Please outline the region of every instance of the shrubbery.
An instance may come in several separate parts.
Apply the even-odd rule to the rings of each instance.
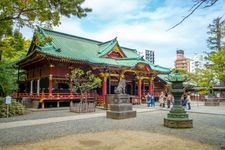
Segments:
[[[12,102],[9,106],[9,112],[8,116],[11,117],[9,116],[23,115],[25,111],[25,107],[20,103],[19,103],[14,100],[12,100]],[[7,117],[7,105],[5,103],[5,99],[1,99],[0,97],[0,118]]]

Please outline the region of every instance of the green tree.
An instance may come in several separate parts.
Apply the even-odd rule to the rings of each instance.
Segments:
[[[8,36],[7,38],[2,39],[2,41],[0,43],[0,51],[3,52],[1,57],[0,66],[0,73],[1,71],[0,78],[0,96],[6,96],[4,95],[9,94],[14,90],[16,90],[16,86],[15,85],[17,77],[17,70],[13,67],[14,61],[15,61],[22,57],[26,54],[30,44],[30,40],[26,40],[23,38],[21,33],[17,31],[12,32],[12,36]]]
[[[5,38],[0,42],[0,51],[2,55],[1,54],[0,60],[6,61],[8,62],[12,62],[17,60],[21,58],[21,57],[26,55],[28,49],[30,44],[30,40],[26,40],[18,30],[15,30],[12,34],[12,35]]]
[[[92,72],[93,71],[85,71],[81,69],[77,68],[75,68],[68,74],[65,76],[70,80],[72,80],[73,84],[73,90],[76,91],[80,92],[81,96],[80,107],[84,108],[83,107],[83,102],[85,102],[84,105],[87,106],[87,92],[90,91],[90,90],[100,86],[101,84],[101,80],[100,78],[95,76]]]
[[[60,24],[60,17],[63,16],[69,17],[73,16],[77,16],[79,18],[84,17],[88,14],[86,13],[91,11],[91,9],[87,8],[82,8],[81,5],[84,1],[85,0],[12,0],[1,0],[0,3],[0,45],[4,45],[5,44],[1,44],[2,40],[13,34],[13,27],[17,27],[21,28],[27,26],[25,27],[29,27],[34,28],[36,25],[49,27],[56,26]],[[0,52],[0,57],[5,52],[1,51]]]
[[[225,82],[225,46],[223,46],[220,51],[213,52],[209,54],[208,59],[212,62],[209,66],[210,69],[212,69],[214,73],[215,73],[219,80],[220,80],[224,82]]]
[[[212,21],[214,22],[208,26],[209,31],[207,32],[209,36],[207,40],[208,46],[211,50],[220,50],[223,43],[223,39],[225,35],[225,20],[222,20],[222,17],[218,17]]]
[[[33,27],[36,25],[38,25],[55,26],[60,24],[60,17],[63,16],[69,17],[73,16],[77,16],[79,18],[84,17],[88,14],[86,13],[91,11],[91,9],[89,8],[82,8],[81,5],[84,1],[85,0],[12,0],[1,0],[0,3],[0,8],[1,12],[0,17],[0,23],[2,27],[12,27],[12,25],[15,25],[21,27],[27,26],[29,27]],[[10,32],[10,28],[5,28],[7,29],[3,31],[5,32],[6,34],[8,29]]]
[[[208,68],[204,68],[200,69],[197,69],[195,73],[193,75],[192,73],[191,80],[194,81],[197,85],[197,86],[202,88],[202,90],[198,93],[203,94],[207,94],[210,87],[214,86],[216,83],[216,76],[213,70]]]
[[[14,71],[15,71],[13,67],[12,68],[12,63],[5,62],[1,62],[0,60],[0,73],[1,71],[0,78],[0,97],[2,96],[6,96],[6,95],[11,93],[12,91],[16,89],[16,87],[14,85],[15,79],[16,79],[14,75]]]

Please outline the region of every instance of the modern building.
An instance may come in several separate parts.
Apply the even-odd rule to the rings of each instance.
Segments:
[[[141,52],[140,50],[140,55],[145,57],[143,58],[151,63],[155,64],[155,58],[154,51],[152,50],[142,50]]]
[[[114,89],[122,78],[126,80],[126,93],[134,97],[142,98],[148,92],[153,93],[157,96],[166,86],[166,82],[160,82],[160,78],[156,78],[158,74],[169,74],[170,69],[156,65],[147,61],[137,53],[137,50],[120,46],[120,45],[116,38],[105,42],[103,42],[67,34],[46,29],[39,27],[36,32],[40,36],[32,38],[33,39],[26,57],[17,62],[18,70],[24,70],[26,77],[25,81],[18,81],[20,89],[14,95],[15,98],[21,98],[26,97],[36,104],[40,104],[42,108],[45,106],[45,102],[49,102],[49,101],[57,103],[57,107],[62,103],[79,100],[81,96],[79,93],[73,91],[73,82],[66,77],[66,74],[76,67],[85,70],[91,70],[94,74],[102,79],[102,85],[100,88],[96,88],[92,93],[88,94],[88,98],[98,98],[104,100],[106,95],[114,93]],[[39,37],[44,38],[50,38],[51,42],[41,45],[37,44],[40,39]]]
[[[195,53],[193,57],[191,58],[190,63],[190,72],[193,73],[197,70],[196,69],[200,68],[204,68],[204,65],[209,64],[209,60],[208,62],[205,58],[207,55],[204,53],[198,53],[200,54],[196,53]]]
[[[182,50],[177,50],[176,53],[175,68],[179,69],[183,69],[188,71],[189,73],[190,71],[190,59],[185,57],[184,55],[184,51]]]

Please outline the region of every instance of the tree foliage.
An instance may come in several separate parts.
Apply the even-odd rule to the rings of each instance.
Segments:
[[[225,46],[223,47],[222,47],[220,51],[217,51],[210,53],[208,59],[212,62],[209,67],[217,76],[219,80],[223,80],[221,81],[225,82]]]
[[[0,43],[0,53],[1,51],[0,59],[1,57],[0,66],[0,73],[1,71],[0,78],[0,96],[5,96],[6,94],[10,94],[12,91],[16,89],[15,82],[16,84],[17,75],[17,71],[13,66],[14,62],[25,55],[27,52],[28,47],[29,49],[30,42],[29,40],[25,40],[20,32],[16,31],[15,30],[12,34],[12,36],[8,36],[7,38],[2,39],[2,41]]]
[[[196,83],[198,87],[202,87],[204,89],[201,92],[201,94],[204,94],[208,93],[209,88],[213,86],[217,83],[216,81],[216,77],[214,71],[211,69],[207,68],[203,68],[201,69],[197,69],[195,73],[191,75],[191,80],[195,82]]]
[[[7,27],[13,27],[11,26],[16,25],[19,27],[25,27],[23,26],[33,27],[36,25],[54,26],[59,25],[61,16],[71,17],[72,16],[76,16],[79,18],[84,17],[88,14],[86,13],[91,11],[91,9],[87,8],[82,8],[81,5],[84,1],[85,0],[12,0],[1,0],[0,3],[0,8],[1,12],[0,17],[0,22],[1,26],[7,25]],[[6,29],[5,32],[7,31]]]
[[[218,18],[214,19],[212,24],[209,24],[208,29],[210,30],[207,32],[209,35],[209,36],[207,40],[208,46],[211,50],[220,50],[223,43],[223,39],[225,35],[225,20],[222,20],[222,17],[216,17]]]
[[[73,88],[75,91],[79,91],[81,94],[82,95],[87,92],[90,91],[90,90],[100,86],[101,84],[101,80],[100,78],[95,76],[92,72],[93,71],[86,71],[86,72],[83,70],[78,68],[74,68],[76,69],[73,69],[70,73],[66,75],[67,77],[68,78],[73,81]]]
[[[12,34],[12,35],[7,37],[3,39],[2,40],[0,43],[1,58],[0,60],[4,61],[11,62],[15,61],[26,55],[28,49],[30,44],[30,40],[26,40],[18,30],[15,30]]]

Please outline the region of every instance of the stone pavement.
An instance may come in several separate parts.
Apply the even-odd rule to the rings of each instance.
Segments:
[[[54,117],[41,119],[27,120],[16,121],[10,122],[6,122],[0,123],[0,129],[4,129],[18,127],[28,126],[45,124],[61,122],[66,121],[77,120],[90,118],[94,118],[99,117],[106,116],[106,112],[104,111],[100,111],[100,112],[84,114],[81,114],[73,116]],[[210,114],[221,115],[225,115],[225,106],[203,106],[205,105],[201,102],[193,102],[192,105],[192,109],[190,110],[185,110],[189,113],[197,113]],[[160,108],[157,103],[155,107],[147,107],[146,104],[141,104],[143,105],[134,105],[133,110],[135,110],[138,112],[136,113],[141,113],[153,111],[162,110],[168,111],[171,109],[165,108]]]

